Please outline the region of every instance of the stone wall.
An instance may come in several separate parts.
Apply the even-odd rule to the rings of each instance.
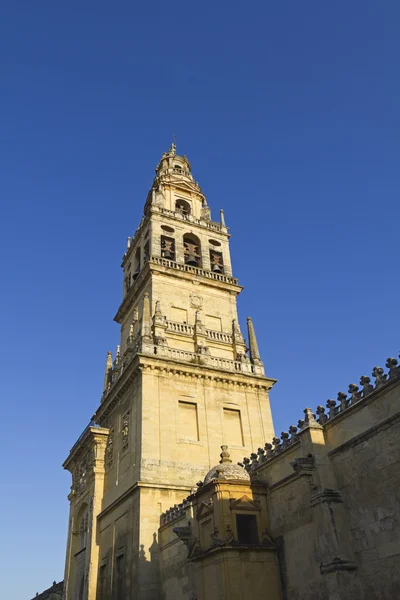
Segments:
[[[322,406],[317,407],[316,415],[308,408],[299,423],[244,459],[242,465],[250,477],[252,495],[264,487],[266,502],[262,509],[267,535],[276,551],[283,600],[372,600],[377,598],[384,600],[400,599],[400,372],[396,359],[387,359],[387,373],[378,367],[373,369],[374,383],[366,375],[361,378],[361,390],[354,384],[349,385],[349,395],[339,391],[338,401],[327,400],[328,413]],[[190,571],[190,561],[184,564],[185,548],[183,542],[172,537],[175,524],[164,521],[176,518],[176,508],[166,512],[160,533],[168,542],[161,545],[161,563],[165,565],[163,578],[165,599],[190,597],[181,585],[179,594],[164,582],[169,580],[169,573],[180,573],[174,581],[183,581]],[[216,578],[234,576],[224,567],[205,555],[203,561],[208,560]],[[219,494],[214,498],[213,509],[217,513],[225,511]],[[240,560],[245,564],[250,560],[253,548],[241,550]],[[238,543],[233,529],[233,538],[225,543],[231,555]],[[179,528],[184,532],[191,519],[179,514]],[[209,593],[196,588],[198,600],[214,599]],[[252,586],[252,600],[264,598],[263,591]],[[196,514],[196,499],[203,489],[200,484],[199,491],[191,499]],[[235,497],[234,481],[227,485]],[[197,527],[193,524],[187,529],[193,533]],[[238,564],[235,573],[241,572]]]
[[[400,415],[378,425],[365,433],[351,440],[332,454],[332,459],[338,483],[345,504],[352,544],[359,570],[362,587],[367,598],[400,598],[400,435]]]
[[[338,393],[339,406],[332,400],[328,401],[329,416],[318,406],[319,424],[309,409],[305,411],[305,420],[299,421],[300,429],[291,426],[291,438],[286,432],[244,462],[252,477],[264,481],[269,487],[268,504],[271,533],[277,546],[284,597],[293,600],[330,598],[334,588],[340,598],[391,599],[400,598],[400,432],[400,373],[394,359],[388,359],[389,373],[385,375],[375,369],[376,385],[364,380],[366,387],[364,394],[350,384],[350,398],[342,392]],[[321,513],[325,506],[331,512],[328,520]]]

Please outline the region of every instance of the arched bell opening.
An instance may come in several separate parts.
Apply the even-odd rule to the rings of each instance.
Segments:
[[[189,233],[183,235],[184,249],[184,262],[190,266],[201,267],[202,265],[201,247],[201,243],[198,237],[193,234]]]
[[[174,261],[176,260],[175,245],[175,239],[170,237],[165,236],[161,236],[161,254],[162,258],[163,258]]]
[[[220,252],[211,248],[210,251],[210,268],[213,272],[222,274],[224,271],[223,256],[222,252]]]
[[[187,216],[191,214],[191,207],[190,203],[183,199],[177,199],[175,203],[175,211],[178,212],[184,216]]]

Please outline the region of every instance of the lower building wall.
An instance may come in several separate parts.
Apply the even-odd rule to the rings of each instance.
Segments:
[[[250,474],[249,491],[244,492],[259,506],[260,519],[276,553],[260,548],[257,552],[250,547],[241,550],[236,547],[235,533],[218,547],[207,548],[198,555],[190,554],[182,541],[189,518],[160,527],[163,600],[192,600],[193,581],[197,600],[251,599],[314,600],[394,600],[400,596],[400,378],[398,377],[355,403],[332,415],[331,419],[318,424],[309,408],[305,412],[308,419],[289,444],[268,454],[253,455],[246,468]],[[223,519],[243,493],[235,483],[226,481],[224,485],[230,490],[229,504],[221,491],[208,500],[208,487],[200,488],[192,498],[193,506],[214,515],[209,536],[216,532],[215,539],[224,537],[225,527],[215,525],[218,519]],[[264,485],[266,503],[256,500]],[[352,438],[349,429],[357,418],[358,425]],[[173,529],[178,527],[181,540],[174,537]],[[191,529],[196,536],[196,516]]]
[[[161,527],[159,532],[160,550],[160,573],[162,596],[162,600],[186,600],[192,597],[194,591],[191,565],[187,562],[188,550],[184,543],[180,541],[173,531],[173,528],[187,525],[187,520],[191,516],[188,514],[174,521],[173,527],[167,526]]]
[[[389,599],[400,598],[400,427],[400,417],[348,443],[333,454],[332,459],[338,483],[338,487],[342,494],[345,506],[352,543],[363,589],[366,598],[376,598]]]
[[[246,598],[253,600],[281,600],[280,580],[277,576],[275,554],[265,550],[241,550],[233,548],[223,548],[215,551],[193,563],[194,574],[197,598],[207,600],[242,600]]]

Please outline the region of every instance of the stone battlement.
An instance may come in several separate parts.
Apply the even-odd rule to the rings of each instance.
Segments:
[[[325,426],[333,421],[340,415],[344,416],[349,409],[356,404],[361,404],[366,400],[373,399],[374,395],[388,387],[396,380],[400,379],[400,367],[396,358],[389,357],[386,361],[387,374],[382,367],[375,366],[371,372],[376,381],[371,384],[371,378],[364,375],[360,378],[361,389],[355,384],[350,384],[348,388],[348,395],[344,392],[338,392],[337,401],[330,399],[325,403],[330,412],[325,415],[325,409],[322,405],[318,405],[314,414],[310,408],[304,408],[305,418],[299,420],[297,426],[291,425],[288,430],[282,432],[280,437],[273,437],[271,444],[267,442],[263,448],[258,448],[257,453],[253,453],[248,457],[244,457],[242,465],[249,472],[256,470],[266,462],[280,455],[299,441],[299,433],[306,428],[312,426]]]

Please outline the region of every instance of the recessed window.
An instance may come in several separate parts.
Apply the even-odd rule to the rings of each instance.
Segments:
[[[175,261],[175,242],[174,238],[172,238],[165,236],[161,236],[161,256],[166,259],[170,260]]]
[[[172,306],[170,309],[171,319],[173,321],[181,323],[187,323],[188,319],[188,317],[187,310],[183,308],[177,307]]]
[[[246,545],[254,545],[259,543],[258,537],[257,524],[257,520],[256,515],[247,515],[237,515],[236,520],[238,543]]]
[[[220,242],[216,240],[210,239],[209,241],[210,245],[217,247],[222,245],[221,244]]]
[[[185,216],[189,215],[191,212],[191,208],[190,203],[183,199],[177,199],[175,205],[175,210]]]
[[[116,583],[115,581],[116,596],[114,596],[118,599],[122,599],[124,595],[125,589],[124,590],[125,584],[124,586],[125,580],[125,565],[124,554],[119,554],[116,558],[115,564],[116,563],[115,575]]]
[[[197,409],[197,404],[195,403],[183,401],[179,401],[179,438],[187,439],[197,441],[199,440],[198,422]]]
[[[211,270],[216,273],[223,273],[224,269],[223,261],[223,257],[222,253],[217,251],[213,249],[210,249],[210,262]]]
[[[201,267],[202,263],[201,252],[201,244],[199,238],[193,234],[189,233],[183,235],[184,249],[184,262],[188,265],[197,267]]]
[[[240,410],[237,410],[225,408],[223,409],[224,425],[224,440],[227,445],[240,446],[244,445]]]
[[[102,564],[100,567],[99,572],[98,593],[99,600],[104,600],[106,599],[107,591],[107,581],[106,564]]]
[[[222,330],[222,325],[221,318],[219,317],[206,314],[205,317],[205,322],[206,328],[214,331],[218,331],[221,332]]]

